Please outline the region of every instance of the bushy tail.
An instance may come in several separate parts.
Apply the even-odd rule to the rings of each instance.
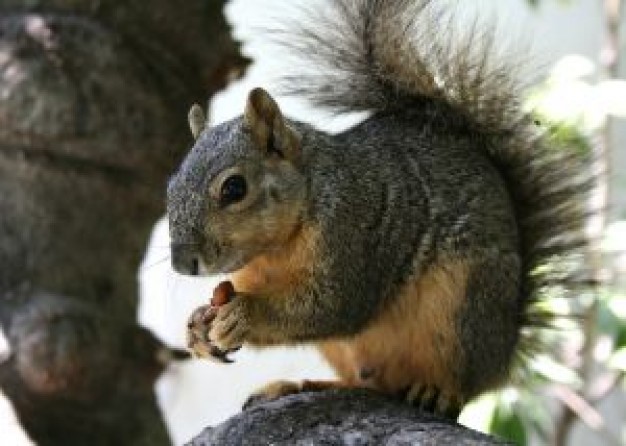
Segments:
[[[308,21],[295,26],[290,24],[288,36],[282,43],[307,62],[298,66],[299,73],[284,78],[286,92],[307,98],[314,104],[340,113],[357,111],[392,112],[423,106],[425,98],[444,102],[473,123],[485,142],[485,150],[506,181],[513,200],[521,235],[521,253],[523,264],[522,325],[528,327],[547,324],[550,313],[533,304],[556,290],[568,290],[573,279],[567,272],[569,257],[584,245],[584,194],[591,182],[582,173],[574,152],[553,147],[548,138],[521,107],[520,98],[523,87],[513,74],[516,68],[502,58],[493,47],[494,32],[480,31],[476,25],[464,32],[454,31],[455,16],[429,0],[330,0],[323,12],[307,11]],[[521,341],[527,346],[533,345],[535,338],[529,337]]]
[[[321,9],[306,12],[307,21],[301,21],[300,25],[289,24],[287,37],[281,42],[303,58],[306,63],[298,65],[298,74],[285,77],[284,84],[289,93],[308,98],[315,105],[329,108],[336,112],[373,111],[389,111],[404,109],[420,98],[436,98],[456,106],[485,126],[498,125],[517,109],[519,85],[513,78],[510,64],[499,63],[492,47],[494,34],[488,30],[480,31],[477,23],[464,32],[456,31],[454,11],[448,11],[431,0],[331,0]]]

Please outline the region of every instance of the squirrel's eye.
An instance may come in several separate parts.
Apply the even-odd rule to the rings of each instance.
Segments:
[[[247,184],[245,178],[241,175],[232,175],[225,180],[222,184],[220,192],[220,205],[224,207],[236,202],[240,201],[246,196],[247,190]]]

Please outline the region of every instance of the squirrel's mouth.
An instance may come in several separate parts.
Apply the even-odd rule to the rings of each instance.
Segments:
[[[206,255],[199,255],[197,260],[198,264],[197,267],[198,275],[204,276],[206,275],[229,274],[239,270],[249,263],[250,258],[240,253],[231,253],[224,249],[220,249],[218,255],[211,258],[207,258]]]
[[[230,259],[225,262],[221,262],[213,265],[209,268],[204,267],[207,272],[206,274],[229,274],[237,271],[244,267],[248,262],[248,260],[243,258],[239,259]],[[199,266],[202,270],[203,265]]]
[[[206,276],[232,273],[244,267],[251,260],[250,255],[246,255],[242,250],[229,249],[229,246],[214,244],[210,246],[206,244],[192,243],[171,243],[171,261],[173,269],[180,274],[191,276]]]
[[[228,274],[236,271],[244,267],[248,262],[243,259],[229,259],[225,261],[221,261],[219,260],[210,264],[204,261],[200,255],[191,255],[184,263],[174,258],[172,260],[173,269],[180,274],[197,277],[204,276],[208,276],[220,274]]]

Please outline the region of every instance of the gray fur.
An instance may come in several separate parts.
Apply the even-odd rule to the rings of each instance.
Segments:
[[[299,181],[306,187],[306,206],[299,214],[300,221],[320,228],[319,262],[312,266],[309,282],[287,299],[249,299],[251,319],[266,332],[276,333],[276,342],[306,341],[354,334],[363,329],[408,280],[430,267],[461,259],[470,266],[466,297],[457,318],[460,349],[457,369],[464,393],[469,397],[498,383],[507,375],[523,327],[540,320],[529,310],[551,278],[536,268],[569,253],[582,242],[581,191],[585,183],[576,179],[573,160],[551,148],[519,106],[517,83],[510,77],[510,69],[492,60],[488,46],[477,32],[457,44],[432,25],[433,16],[442,20],[427,0],[335,0],[312,29],[301,27],[289,36],[288,44],[320,70],[284,78],[289,92],[309,97],[315,104],[340,112],[368,110],[372,117],[342,134],[330,136],[299,122],[287,122],[301,136],[302,158]],[[205,217],[210,211],[205,198],[207,185],[220,171],[244,159],[259,159],[239,119],[204,131],[169,187],[169,210],[174,243],[198,244],[193,231],[201,230],[210,239]]]
[[[575,287],[571,271],[564,265],[582,251],[587,242],[583,231],[586,197],[593,180],[581,164],[581,157],[565,147],[554,147],[544,133],[520,106],[525,84],[514,76],[521,69],[499,55],[493,28],[480,29],[476,24],[464,33],[454,27],[454,9],[434,0],[340,0],[329,3],[329,8],[307,11],[312,26],[291,24],[287,27],[288,39],[277,33],[277,39],[295,58],[302,57],[306,64],[290,64],[299,67],[311,67],[306,71],[286,75],[282,83],[284,92],[308,98],[313,104],[336,112],[367,111],[380,115],[414,116],[412,125],[419,128],[433,150],[430,156],[448,157],[439,146],[449,144],[466,147],[485,156],[497,170],[511,199],[509,219],[514,217],[519,239],[513,250],[519,255],[520,266],[516,330],[523,332],[522,351],[529,352],[538,348],[537,330],[524,329],[549,325],[552,315],[534,304],[556,290],[567,291]],[[483,234],[465,234],[479,246],[489,245],[506,248],[493,242],[492,233],[506,234],[507,224],[501,211],[485,225]],[[459,323],[465,327],[483,324],[482,312],[467,311]],[[481,203],[497,207],[492,195],[504,192],[502,186],[483,184],[483,188],[494,190],[481,196]],[[452,175],[441,174],[450,194],[463,193],[463,185]],[[386,132],[372,131],[369,145],[376,148],[376,140],[385,140]],[[395,153],[400,148],[384,143]],[[442,204],[430,201],[432,208]]]

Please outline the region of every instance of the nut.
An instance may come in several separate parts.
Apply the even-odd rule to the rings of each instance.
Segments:
[[[231,281],[223,281],[215,288],[213,292],[213,296],[210,302],[212,306],[217,307],[227,304],[231,299],[235,293],[234,287]]]

